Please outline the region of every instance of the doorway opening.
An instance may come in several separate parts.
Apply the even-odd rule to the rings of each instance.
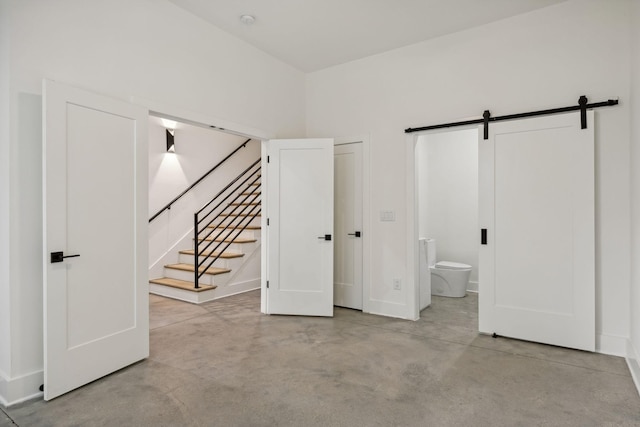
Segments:
[[[424,309],[428,303],[437,304],[437,300],[431,300],[431,295],[463,297],[468,292],[478,292],[478,272],[479,268],[477,231],[478,227],[478,130],[473,128],[469,129],[444,131],[419,135],[416,139],[415,150],[415,169],[417,232],[414,240],[420,240],[419,279],[420,310]],[[459,270],[442,272],[435,264],[446,266],[453,266]],[[446,280],[441,277],[447,275]],[[426,291],[430,295],[423,295]]]
[[[193,303],[200,303],[261,288],[261,189],[260,184],[261,140],[209,125],[150,112],[149,119],[149,265],[150,293]],[[175,147],[169,151],[166,134],[170,134]],[[198,211],[198,225],[196,230],[194,216]]]

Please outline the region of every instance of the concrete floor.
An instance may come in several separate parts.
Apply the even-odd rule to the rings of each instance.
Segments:
[[[363,314],[354,310],[336,309],[334,319],[260,315],[258,291],[196,306],[151,295],[151,358],[49,402],[33,401],[0,411],[0,427],[17,426],[527,426],[532,425],[577,426],[640,426],[640,401],[624,359],[477,334],[477,296],[472,294],[462,299],[434,298],[432,307],[423,311],[421,321],[413,322]]]

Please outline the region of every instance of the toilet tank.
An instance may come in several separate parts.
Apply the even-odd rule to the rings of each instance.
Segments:
[[[431,238],[427,238],[427,266],[431,267],[435,265],[436,263],[436,243],[435,239]]]

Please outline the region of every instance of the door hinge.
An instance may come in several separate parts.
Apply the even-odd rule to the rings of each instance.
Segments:
[[[267,218],[267,226],[271,225],[270,224],[269,218]]]
[[[267,156],[267,163],[270,163],[270,156]]]
[[[267,280],[266,284],[266,288],[269,288],[269,281]]]

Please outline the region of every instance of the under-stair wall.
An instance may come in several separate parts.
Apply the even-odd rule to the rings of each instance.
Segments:
[[[244,142],[246,138],[181,123],[173,123],[157,117],[150,117],[149,130],[149,216],[153,215],[225,157]],[[260,142],[252,140],[215,171],[149,224],[149,279],[164,277],[167,265],[186,264],[193,263],[193,256],[183,252],[193,248],[193,213],[199,209],[232,179],[260,156]],[[257,241],[241,245],[234,243],[228,250],[244,253],[242,257],[217,260],[215,267],[229,269],[230,273],[217,277],[215,299],[260,287],[260,228],[243,231],[243,237],[247,236]],[[168,153],[166,149],[166,128],[175,128],[175,153]],[[193,271],[172,271],[171,276],[193,281]],[[157,292],[152,283],[151,287],[152,293],[160,293],[175,298],[184,299],[170,289],[165,292]],[[203,283],[207,283],[206,276]]]

